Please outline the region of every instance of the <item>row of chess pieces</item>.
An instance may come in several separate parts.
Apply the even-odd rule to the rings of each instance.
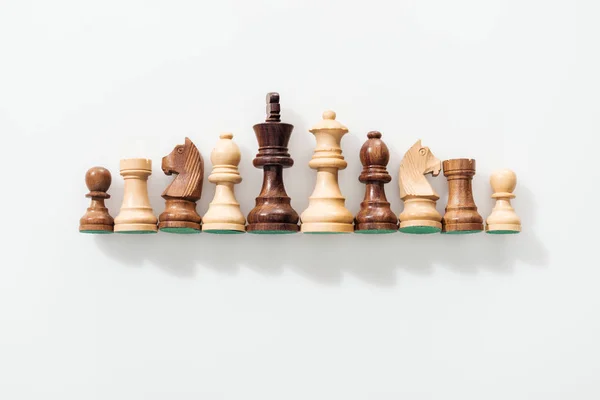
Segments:
[[[158,218],[154,215],[148,196],[147,184],[152,168],[150,159],[124,159],[120,161],[120,173],[124,179],[124,195],[119,215],[113,220],[103,202],[111,196],[107,192],[111,183],[111,173],[103,167],[94,167],[87,171],[86,178],[91,204],[80,221],[79,231],[85,233],[154,233],[158,230],[173,233],[240,233],[273,234],[302,232],[307,233],[389,233],[398,231],[411,234],[442,233],[455,234],[482,232],[501,234],[521,232],[521,223],[510,202],[516,185],[516,173],[507,169],[495,171],[490,180],[496,204],[485,222],[477,210],[472,193],[472,180],[475,173],[475,159],[452,159],[441,162],[419,139],[405,154],[400,164],[399,177],[400,194],[404,204],[403,212],[397,217],[391,210],[383,186],[392,180],[386,168],[389,160],[389,150],[377,131],[369,132],[359,154],[363,168],[358,180],[366,185],[365,196],[355,217],[347,208],[338,183],[338,171],[347,167],[340,147],[342,138],[349,130],[337,120],[334,111],[324,111],[322,120],[309,130],[316,136],[316,149],[308,166],[317,171],[316,185],[307,209],[300,215],[292,208],[284,187],[283,169],[294,165],[287,148],[293,126],[280,120],[279,93],[267,93],[267,119],[253,126],[260,148],[252,164],[264,171],[263,185],[255,206],[245,218],[234,195],[234,185],[242,181],[238,168],[241,156],[231,133],[222,134],[211,154],[213,169],[207,180],[216,185],[214,197],[203,219],[196,211],[196,203],[201,197],[204,172],[203,157],[189,138],[161,160],[164,174],[177,175],[161,195],[166,200],[165,209]],[[435,209],[439,197],[426,178],[427,174],[438,175],[442,169],[450,188],[444,217]]]

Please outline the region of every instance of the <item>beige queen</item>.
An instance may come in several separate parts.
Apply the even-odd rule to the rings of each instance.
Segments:
[[[345,206],[345,199],[341,193],[338,182],[338,170],[347,168],[347,163],[344,159],[340,145],[342,137],[348,132],[347,128],[336,120],[336,114],[332,111],[324,111],[323,120],[316,124],[310,131],[316,137],[316,147],[313,157],[309,163],[309,167],[317,170],[317,175],[315,188],[309,199],[309,207],[301,214],[301,231],[305,233],[349,233],[354,231],[352,214]]]

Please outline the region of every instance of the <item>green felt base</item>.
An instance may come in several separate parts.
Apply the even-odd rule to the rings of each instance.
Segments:
[[[486,231],[486,233],[491,234],[516,234],[520,233],[520,231],[508,230],[495,230],[491,231]]]
[[[353,233],[351,232],[301,232],[304,234],[317,235],[322,235],[333,234],[335,235],[340,234],[344,234]]]
[[[97,230],[81,230],[78,232],[88,234],[111,234],[115,233],[113,231]]]
[[[358,234],[386,234],[393,233],[397,232],[397,230],[385,229],[365,229],[363,230],[356,230],[355,233]]]
[[[481,230],[466,230],[462,231],[454,231],[442,232],[445,234],[454,234],[452,235],[461,234],[472,234],[481,232]]]
[[[158,232],[154,231],[149,231],[151,230],[145,231],[138,230],[136,231],[119,231],[115,233],[124,234],[155,234]]]
[[[160,231],[163,232],[177,234],[197,234],[202,232],[201,230],[197,230],[192,228],[179,228],[167,227],[165,228],[160,228]]]
[[[437,233],[441,232],[441,229],[439,228],[428,226],[412,226],[408,227],[400,228],[399,231],[404,233],[413,234],[430,234]]]
[[[297,231],[296,231],[276,230],[256,230],[252,231],[248,231],[247,233],[254,234],[294,234],[299,232]]]
[[[228,230],[221,230],[215,229],[217,230],[203,230],[203,232],[213,234],[244,234],[245,232],[246,231]]]

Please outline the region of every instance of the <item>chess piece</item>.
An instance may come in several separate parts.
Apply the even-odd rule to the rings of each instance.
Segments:
[[[483,219],[479,214],[473,198],[472,187],[472,179],[475,174],[475,160],[471,159],[452,159],[443,161],[443,166],[444,174],[447,178],[449,188],[448,201],[442,223],[442,232],[450,234],[459,234],[476,233],[483,230]]]
[[[186,234],[200,232],[202,219],[196,211],[196,203],[201,197],[204,169],[203,158],[194,143],[186,136],[185,144],[176,146],[170,154],[162,158],[162,170],[167,175],[177,174],[175,178],[163,192],[162,196],[165,200],[165,211],[159,215],[159,229],[165,232]]]
[[[381,133],[377,131],[372,131],[367,134],[368,139],[363,145],[360,151],[360,159],[363,166],[363,170],[359,177],[360,182],[366,184],[364,200],[360,205],[360,210],[356,216],[355,221],[355,233],[389,233],[396,232],[398,228],[398,220],[395,214],[391,210],[385,194],[384,184],[389,183],[392,179],[386,168],[389,161],[389,151],[387,146],[381,139]]]
[[[102,167],[93,167],[86,172],[85,181],[90,192],[85,196],[92,199],[91,203],[85,214],[80,220],[79,231],[83,233],[104,234],[113,233],[114,227],[114,220],[109,214],[108,210],[105,206],[105,200],[111,197],[106,193],[110,187],[112,178],[109,170]]]
[[[147,181],[152,172],[152,163],[150,159],[133,158],[120,160],[120,173],[124,179],[124,193],[123,200],[119,214],[115,219],[114,231],[121,233],[143,234],[157,232],[157,218],[155,217],[149,200],[148,193]]]
[[[220,139],[211,154],[211,161],[213,165],[213,169],[211,175],[209,175],[208,180],[216,185],[214,198],[210,204],[208,210],[204,216],[202,228],[204,232],[225,234],[232,233],[245,233],[245,217],[241,212],[239,203],[236,200],[234,193],[234,185],[239,183],[243,180],[238,171],[238,167],[241,157],[240,151],[237,145],[232,141],[233,135],[230,133],[224,133],[220,135]]]
[[[294,125],[280,122],[280,114],[279,93],[272,92],[267,94],[267,117],[264,123],[260,123],[253,126],[259,146],[258,153],[253,161],[253,165],[258,168],[263,168],[264,173],[262,189],[256,200],[256,204],[247,217],[248,222],[247,231],[251,233],[262,234],[275,234],[294,233],[299,231],[298,223],[299,219],[297,212],[290,205],[291,200],[285,191],[283,179],[283,168],[290,168],[293,164],[293,160],[288,152],[288,144]]]
[[[354,231],[353,223],[354,217],[345,207],[345,199],[342,195],[338,183],[338,170],[347,168],[347,163],[344,159],[340,145],[342,137],[349,131],[345,126],[335,120],[336,114],[332,111],[324,111],[323,119],[309,130],[316,137],[316,146],[313,157],[309,163],[309,167],[317,170],[317,175],[315,188],[309,199],[308,208],[301,214],[301,231],[305,233],[348,233]]]
[[[494,192],[492,198],[496,199],[496,203],[491,213],[486,220],[486,232],[492,234],[515,234],[521,232],[521,221],[511,204],[511,199],[515,198],[513,192],[516,186],[517,180],[516,174],[512,170],[506,169],[501,169],[493,172],[490,178],[490,183]]]
[[[405,154],[400,164],[399,177],[400,196],[404,203],[404,209],[399,216],[401,232],[415,234],[427,234],[440,232],[442,227],[442,216],[436,209],[436,201],[440,198],[426,178],[425,174],[431,174],[435,177],[439,175],[441,168],[441,161],[435,157],[428,147],[423,147],[419,139]]]

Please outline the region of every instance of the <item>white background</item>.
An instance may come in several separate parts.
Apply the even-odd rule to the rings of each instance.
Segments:
[[[346,1],[14,1],[0,1],[0,130],[3,170],[0,287],[0,399],[17,399],[262,399],[600,399],[600,306],[596,200],[600,183],[597,164],[600,94],[600,4],[595,1],[478,0]],[[157,216],[164,208],[161,191],[172,180],[160,171],[160,158],[189,135],[205,157],[205,178],[211,171],[209,155],[221,131],[231,131],[242,150],[242,183],[235,189],[244,214],[251,209],[263,175],[250,164],[258,148],[251,126],[264,120],[264,98],[267,91],[281,92],[283,121],[296,125],[289,146],[296,165],[285,172],[285,184],[298,213],[306,208],[316,175],[308,166],[315,142],[308,130],[329,107],[351,131],[341,142],[349,167],[340,173],[340,185],[354,214],[363,196],[358,152],[369,130],[380,130],[391,151],[389,196],[394,212],[401,212],[397,175],[401,155],[420,137],[439,159],[467,157],[476,158],[475,199],[484,218],[493,206],[488,180],[492,170],[509,166],[519,174],[514,206],[524,222],[521,236],[413,236],[400,234],[376,236],[218,236],[214,235],[92,236],[77,233],[78,221],[88,205],[84,176],[89,166],[104,165],[114,173],[109,210],[116,217],[124,188],[117,166],[121,157],[145,156],[155,161],[148,191]],[[206,180],[198,211],[204,215],[215,188]],[[447,191],[444,176],[433,179],[443,212]]]

